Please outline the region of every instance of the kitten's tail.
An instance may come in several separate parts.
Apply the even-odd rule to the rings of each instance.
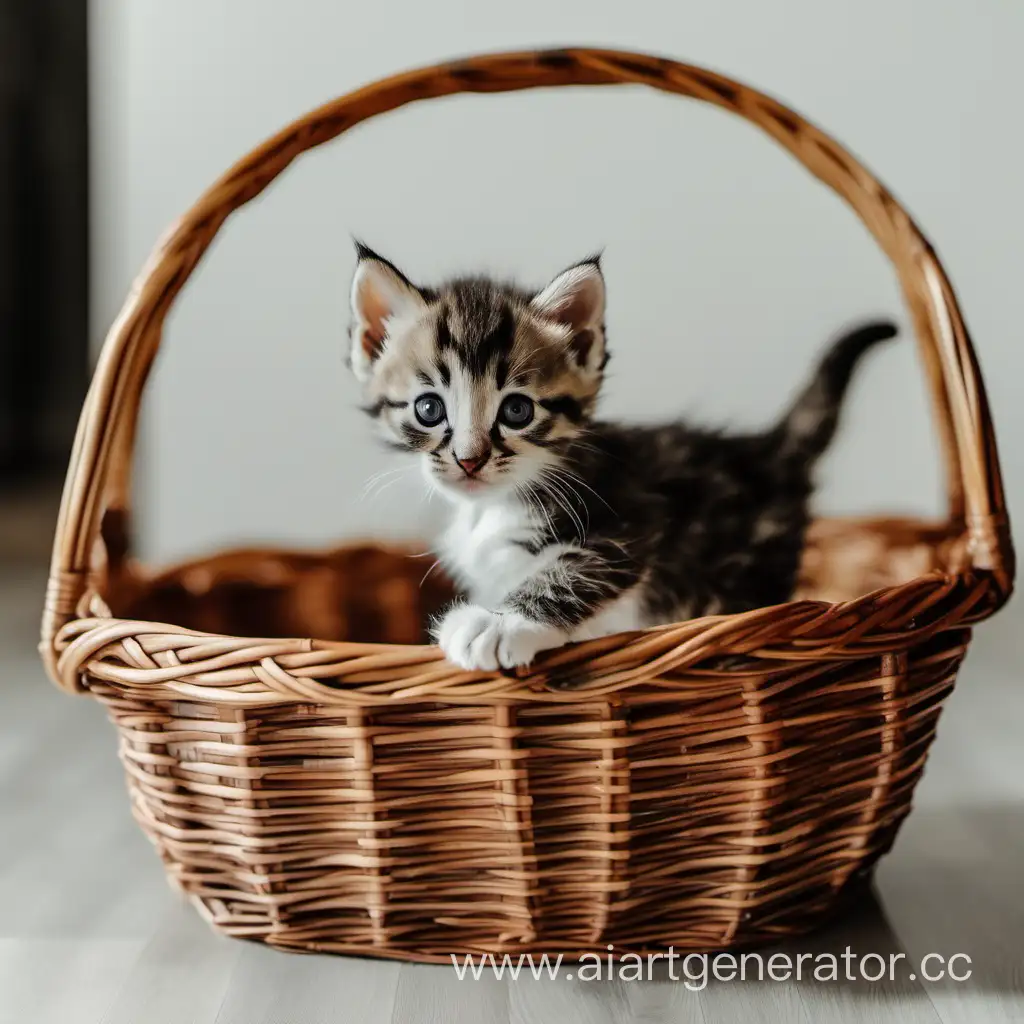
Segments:
[[[809,463],[820,456],[832,441],[838,424],[841,405],[856,366],[865,352],[882,342],[894,338],[898,332],[896,325],[888,321],[870,321],[841,335],[821,360],[814,374],[784,417],[778,428],[782,438],[783,454]]]

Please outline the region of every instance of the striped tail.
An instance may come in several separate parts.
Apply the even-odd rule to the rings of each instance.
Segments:
[[[850,330],[839,337],[822,359],[813,375],[782,420],[777,429],[781,437],[783,454],[805,462],[812,462],[826,450],[834,437],[839,420],[842,402],[858,362],[867,351],[880,343],[894,338],[898,332],[896,325],[888,321],[872,321]]]

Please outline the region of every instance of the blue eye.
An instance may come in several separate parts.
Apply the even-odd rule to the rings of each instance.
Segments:
[[[418,421],[425,427],[433,427],[445,420],[446,412],[444,401],[440,396],[431,393],[422,395],[416,399],[414,406],[414,412]]]
[[[522,395],[513,394],[505,397],[502,402],[499,412],[499,420],[504,424],[515,429],[520,429],[530,424],[534,417],[534,402],[529,398]]]

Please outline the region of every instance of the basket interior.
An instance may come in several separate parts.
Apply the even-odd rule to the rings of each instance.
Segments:
[[[149,574],[134,564],[109,582],[105,597],[113,613],[120,618],[169,623],[205,632],[244,637],[308,637],[322,640],[414,644],[428,642],[426,624],[453,596],[452,586],[437,566],[431,569],[432,557],[416,555],[424,549],[363,543],[325,552],[299,552],[270,549],[248,549],[225,552]],[[961,546],[947,527],[908,519],[864,520],[817,520],[809,531],[797,597],[842,601],[934,571],[957,571]]]
[[[428,574],[434,557],[416,557],[414,548],[359,544],[325,552],[300,552],[270,549],[242,549],[191,561],[148,576],[134,566],[111,584],[106,600],[117,617],[168,623],[200,631],[242,637],[295,637],[395,644],[427,643],[426,623],[454,596],[450,582],[435,568]]]

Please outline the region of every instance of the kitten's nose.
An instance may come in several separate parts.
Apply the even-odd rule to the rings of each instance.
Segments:
[[[473,455],[462,458],[455,456],[455,461],[467,476],[473,477],[487,462],[490,456],[490,451],[488,450]]]

